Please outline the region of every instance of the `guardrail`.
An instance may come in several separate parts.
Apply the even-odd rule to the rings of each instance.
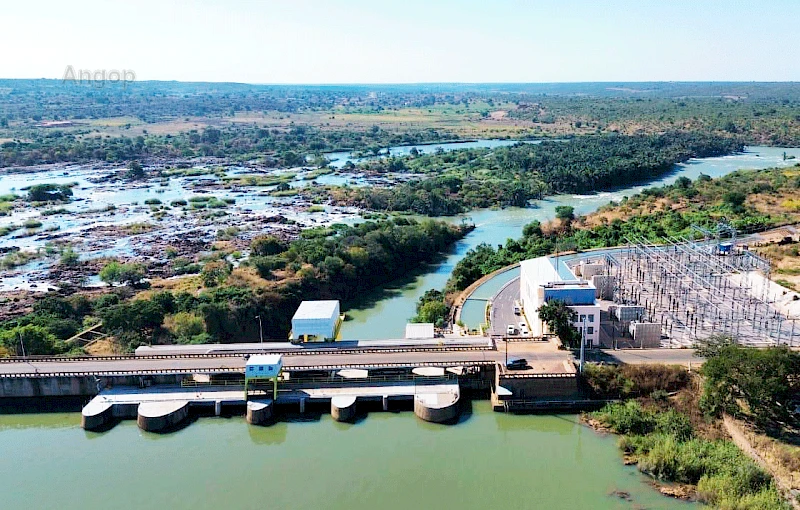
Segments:
[[[334,348],[318,349],[269,349],[259,350],[254,347],[252,351],[244,352],[190,353],[178,354],[158,354],[137,356],[132,354],[93,356],[36,356],[0,358],[0,363],[57,362],[115,361],[142,360],[191,359],[241,358],[245,355],[265,353],[291,356],[372,354],[389,353],[444,352],[469,352],[492,351],[497,349],[489,344],[477,346],[427,346],[402,348],[396,347],[381,348],[377,347],[338,349]]]
[[[217,367],[213,368],[204,367],[200,368],[143,369],[139,370],[121,370],[73,371],[41,372],[7,373],[0,373],[0,379],[8,378],[74,377],[93,376],[101,377],[147,375],[204,374],[235,373],[244,373],[244,368]],[[405,363],[371,363],[349,364],[284,367],[283,370],[291,372],[296,371],[354,369],[399,368],[432,367],[473,366],[483,366],[494,365],[496,361],[480,360],[470,360],[468,361],[415,362]]]

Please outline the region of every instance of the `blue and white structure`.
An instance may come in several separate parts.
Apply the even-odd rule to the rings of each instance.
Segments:
[[[546,333],[546,325],[539,318],[537,310],[543,304],[552,300],[564,301],[577,315],[574,325],[585,336],[587,346],[599,346],[600,314],[600,306],[596,304],[596,289],[591,282],[578,278],[569,269],[562,269],[570,274],[572,278],[564,279],[556,268],[556,260],[546,257],[522,261],[520,265],[520,297],[524,314],[531,328],[532,337],[541,336]]]

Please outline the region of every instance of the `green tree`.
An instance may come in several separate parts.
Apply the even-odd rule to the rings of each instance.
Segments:
[[[69,266],[76,266],[79,260],[79,256],[70,246],[61,253],[60,262],[62,265]]]
[[[31,186],[28,191],[28,201],[33,202],[67,201],[74,195],[70,187],[71,186],[48,183]]]
[[[194,343],[193,341],[196,337],[203,336],[206,332],[205,324],[202,316],[191,312],[179,312],[164,318],[164,327],[174,335],[179,343]]]
[[[0,332],[0,344],[7,350],[15,355],[23,355],[39,355],[56,354],[62,350],[56,340],[55,336],[44,327],[31,324],[19,326]]]
[[[562,301],[558,300],[551,300],[541,305],[537,311],[540,319],[546,323],[549,329],[557,335],[564,345],[570,348],[575,348],[580,347],[581,336],[578,330],[574,327],[573,323],[577,320],[577,313]]]
[[[702,409],[710,415],[718,415],[724,412],[732,414],[748,414],[761,424],[789,419],[791,412],[789,403],[800,390],[800,353],[794,352],[784,346],[761,349],[744,348],[734,343],[729,337],[715,337],[697,353],[707,358],[701,370],[704,377],[704,386],[700,404]]]
[[[439,327],[443,326],[447,318],[449,312],[449,308],[444,301],[445,297],[444,293],[435,289],[429,289],[419,299],[416,305],[416,316],[411,319],[411,322],[420,323],[432,323]]]
[[[570,224],[575,218],[574,213],[574,207],[570,206],[565,206],[561,205],[555,207],[556,218],[557,218],[566,224]]]
[[[122,264],[116,261],[112,261],[104,266],[99,275],[102,281],[110,285],[116,283],[135,286],[140,284],[145,277],[146,272],[143,265],[136,263],[126,263]]]
[[[127,178],[133,180],[137,180],[145,178],[145,172],[142,166],[139,162],[134,160],[128,164],[128,170],[126,174]]]
[[[201,272],[201,276],[204,286],[209,287],[215,287],[223,282],[230,273],[231,269],[230,266],[227,262],[220,260],[210,261],[205,264]]]
[[[276,255],[286,251],[287,245],[276,237],[269,235],[259,236],[252,240],[250,247],[252,256],[265,256]]]

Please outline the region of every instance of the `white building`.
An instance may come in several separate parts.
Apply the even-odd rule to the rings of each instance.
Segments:
[[[340,315],[340,305],[338,300],[327,300],[325,301],[303,301],[298,308],[292,319],[292,326],[291,339],[303,341],[331,341],[336,339],[342,319]]]
[[[584,321],[586,325],[585,337],[588,345],[595,346],[599,345],[600,314],[600,308],[595,301],[596,288],[589,282],[578,278],[571,272],[569,280],[562,278],[555,266],[555,261],[547,257],[541,257],[522,261],[520,265],[520,298],[525,316],[531,328],[532,336],[542,336],[546,331],[546,326],[539,318],[537,310],[543,304],[552,300],[561,300],[576,312],[577,316],[574,325],[583,335]]]
[[[435,337],[435,329],[433,323],[407,323],[405,331],[405,339],[430,339]]]
[[[245,379],[274,378],[278,376],[282,367],[282,356],[273,354],[271,355],[263,355],[257,354],[250,356],[246,363],[245,375]]]

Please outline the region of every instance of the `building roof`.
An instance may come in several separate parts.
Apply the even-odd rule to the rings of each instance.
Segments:
[[[524,260],[520,262],[522,272],[531,276],[539,283],[557,282],[562,280],[562,279],[549,257],[540,257],[532,259]]]
[[[339,305],[339,301],[335,300],[321,300],[319,301],[303,301],[298,308],[293,316],[293,320],[300,319],[329,319],[334,316]]]
[[[282,357],[281,355],[275,354],[263,355],[265,354],[256,354],[250,356],[246,363],[246,366],[269,365],[277,365],[281,363]]]
[[[405,331],[405,338],[435,338],[434,324],[432,323],[407,323]]]

